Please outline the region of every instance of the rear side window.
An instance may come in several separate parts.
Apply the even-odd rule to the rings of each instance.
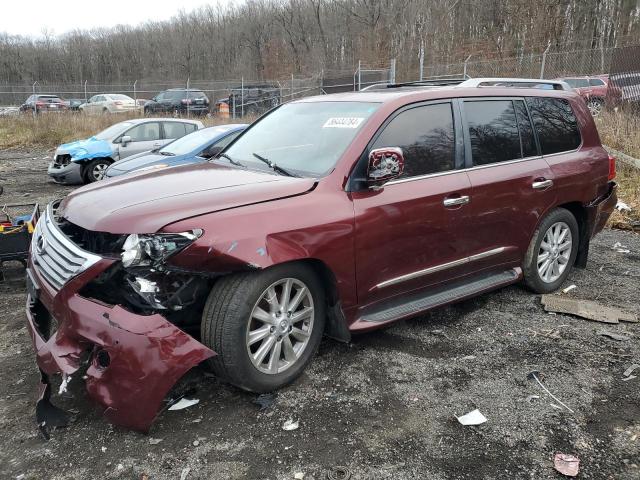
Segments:
[[[170,139],[175,139],[179,138],[183,136],[187,133],[186,128],[184,123],[174,122],[164,122],[164,128],[165,138]]]
[[[374,143],[373,148],[392,147],[399,147],[403,150],[405,159],[404,171],[402,177],[411,177],[447,171],[455,168],[455,137],[452,110],[450,102],[440,104],[420,106],[402,112],[392,119]]]
[[[518,126],[514,106],[512,100],[489,100],[487,101],[464,101],[464,108],[468,125],[473,163],[475,165],[484,165],[522,158]]]
[[[591,79],[589,80],[589,84],[592,86],[604,86],[605,84],[603,80],[595,78],[596,79]]]
[[[151,141],[160,139],[160,131],[159,124],[154,122],[145,123],[132,128],[124,134],[130,136],[132,142]]]
[[[568,100],[555,98],[529,97],[527,102],[538,137],[543,155],[547,155],[574,150],[579,147],[581,140],[580,133],[576,118]]]
[[[191,133],[197,130],[197,125],[195,124],[189,123],[187,124],[183,124],[185,125],[185,129],[187,133]]]

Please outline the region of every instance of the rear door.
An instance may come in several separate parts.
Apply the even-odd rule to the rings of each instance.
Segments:
[[[181,137],[190,132],[191,131],[187,131],[186,124],[182,122],[170,121],[162,122],[163,134],[162,144],[164,145],[176,139]]]
[[[119,144],[119,157],[122,159],[135,154],[151,150],[162,146],[160,122],[147,122],[135,126],[126,131],[122,136],[129,136],[132,140],[126,145]]]
[[[540,155],[536,138],[526,103],[523,98],[471,98],[463,100],[464,126],[468,173],[471,184],[471,219],[469,227],[474,233],[471,243],[471,254],[479,259],[471,264],[476,271],[505,263],[520,264],[539,219],[555,203],[554,175],[544,158]]]
[[[460,263],[467,255],[469,238],[474,233],[468,228],[470,183],[466,173],[461,169],[463,161],[463,146],[459,116],[454,114],[456,103],[451,101],[440,101],[405,108],[393,115],[376,135],[368,150],[384,147],[401,147],[405,157],[405,169],[402,177],[387,183],[380,189],[361,189],[352,193],[356,223],[356,263],[358,298],[363,306],[430,285],[449,280],[464,273],[464,266]]]

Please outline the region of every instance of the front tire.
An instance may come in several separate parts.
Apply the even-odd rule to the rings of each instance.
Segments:
[[[254,392],[270,392],[291,383],[302,373],[316,352],[323,334],[325,319],[325,295],[321,284],[313,270],[302,264],[286,264],[255,273],[245,273],[229,275],[218,280],[211,291],[203,312],[201,330],[202,341],[218,354],[208,361],[215,374],[221,378],[242,389]]]
[[[92,183],[103,179],[106,172],[111,163],[108,159],[102,158],[98,158],[90,162],[85,168],[83,176],[85,183]]]
[[[534,233],[524,259],[523,269],[525,284],[533,291],[537,293],[550,293],[558,289],[567,278],[575,262],[579,245],[579,231],[577,222],[572,213],[563,208],[555,208],[542,221]]]

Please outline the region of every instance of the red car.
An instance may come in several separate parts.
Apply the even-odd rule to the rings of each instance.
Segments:
[[[597,76],[570,77],[559,79],[569,84],[586,102],[593,116],[599,115],[603,109],[607,95],[609,79],[609,75],[601,75]]]
[[[33,112],[38,113],[67,111],[69,108],[69,104],[56,95],[37,94],[29,96],[20,107],[20,112]]]
[[[251,392],[271,391],[292,382],[312,360],[323,334],[347,342],[351,336],[513,283],[524,282],[533,292],[548,293],[560,287],[574,266],[585,267],[591,238],[602,229],[616,202],[615,161],[603,149],[592,117],[581,98],[573,92],[552,89],[520,88],[512,79],[511,87],[471,86],[392,86],[381,91],[359,92],[304,98],[279,106],[252,124],[212,162],[130,175],[79,188],[61,201],[51,204],[36,226],[28,269],[28,323],[43,381],[40,411],[51,411],[49,378],[56,373],[80,382],[82,367],[87,390],[113,423],[147,431],[174,383],[192,367],[206,360],[218,377]]]

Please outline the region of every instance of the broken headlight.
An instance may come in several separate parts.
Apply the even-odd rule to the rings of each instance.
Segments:
[[[136,234],[132,234],[128,236],[123,244],[121,258],[124,267],[149,266],[161,264],[171,255],[183,249],[202,235],[202,230],[197,229],[189,232],[177,233],[169,233],[147,234],[142,235]]]

